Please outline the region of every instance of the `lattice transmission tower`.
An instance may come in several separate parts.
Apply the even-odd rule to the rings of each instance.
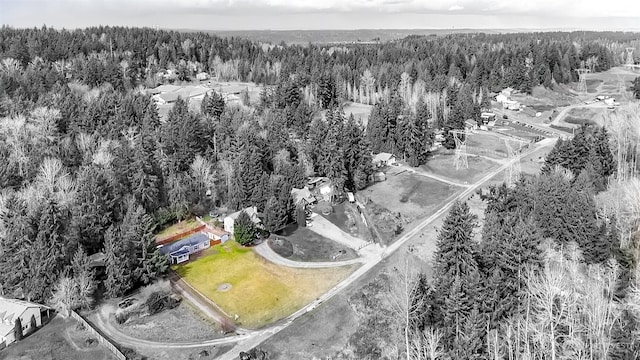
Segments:
[[[456,149],[455,148],[454,164],[457,170],[464,168],[468,168],[467,151],[467,137],[469,133],[465,130],[452,130],[448,131],[453,135],[455,143]]]
[[[627,90],[625,80],[623,76],[619,75],[617,75],[618,81],[618,91],[621,95],[622,97],[626,98],[627,96]]]
[[[524,145],[529,143],[529,141],[522,140],[511,138],[503,138],[507,152],[507,159],[509,166],[505,170],[505,179],[504,181],[507,186],[512,186],[519,180],[521,172],[521,167],[519,157],[520,152]],[[512,146],[511,142],[517,143],[517,149]]]
[[[626,49],[627,54],[626,61],[626,65],[631,66],[632,66],[635,64],[633,56],[633,52],[635,49],[636,48],[629,47],[627,48]]]
[[[586,93],[587,92],[586,75],[586,74],[590,72],[590,70],[586,68],[575,69],[577,70],[579,76],[578,91]]]

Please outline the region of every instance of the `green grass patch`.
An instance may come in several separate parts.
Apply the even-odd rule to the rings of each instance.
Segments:
[[[155,235],[159,238],[168,237],[181,232],[187,231],[200,225],[195,218],[186,220],[182,221],[165,228]]]
[[[230,316],[239,315],[238,324],[244,327],[257,328],[286,317],[318,297],[346,277],[354,270],[355,266],[321,269],[301,269],[279,266],[265,260],[249,248],[243,247],[232,241],[209,248],[204,255],[185,264],[173,266],[173,269],[190,284],[221,307]],[[218,287],[226,282],[232,286],[228,291],[219,291]]]

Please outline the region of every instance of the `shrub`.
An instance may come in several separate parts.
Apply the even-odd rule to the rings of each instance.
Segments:
[[[149,316],[160,312],[166,309],[171,309],[178,305],[178,301],[169,294],[171,293],[160,291],[156,291],[149,296],[145,304],[148,310]]]

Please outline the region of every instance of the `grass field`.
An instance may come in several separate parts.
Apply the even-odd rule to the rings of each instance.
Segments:
[[[456,181],[470,184],[480,179],[489,171],[500,165],[497,163],[479,156],[469,156],[467,160],[469,167],[457,170],[453,164],[454,156],[453,154],[437,154],[424,165],[420,167],[426,171],[433,174]],[[496,143],[499,140],[495,139]]]
[[[86,332],[76,331],[77,322],[73,320],[66,320],[56,317],[51,322],[32,334],[20,341],[11,345],[0,352],[0,359],[13,360],[56,360],[60,359],[71,360],[83,360],[87,359],[98,360],[111,360],[116,358],[108,350],[100,345],[96,342],[90,347],[86,347],[85,342],[86,338],[91,336],[85,336]]]
[[[350,102],[345,104],[343,108],[345,114],[347,118],[352,114],[356,120],[364,126],[366,126],[368,122],[368,118],[374,106],[363,104]]]
[[[373,185],[362,191],[364,195],[377,204],[387,209],[393,213],[399,213],[410,221],[416,218],[425,216],[434,211],[440,206],[440,204],[456,192],[459,188],[430,178],[405,172],[395,175],[387,174],[387,180]]]
[[[278,266],[263,259],[250,248],[245,248],[232,241],[208,249],[202,257],[182,265],[173,266],[174,270],[190,284],[212,300],[230,315],[239,314],[238,324],[243,327],[257,328],[286,317],[318,297],[351,273],[356,267],[346,267],[322,269],[300,269]],[[218,286],[226,283],[231,284],[231,290],[219,291]]]
[[[194,219],[190,219],[188,220],[182,221],[168,227],[162,230],[156,234],[156,239],[161,239],[169,237],[175,234],[190,230],[199,226],[200,224]]]
[[[497,159],[504,159],[507,155],[504,143],[499,136],[478,132],[468,136],[467,143],[468,152],[472,154],[482,155]]]
[[[122,332],[136,338],[153,341],[165,341],[169,342],[207,340],[218,338],[222,336],[219,325],[208,320],[198,312],[194,305],[183,299],[181,304],[173,309],[169,309],[153,315],[140,318],[129,321],[124,324],[114,324]]]

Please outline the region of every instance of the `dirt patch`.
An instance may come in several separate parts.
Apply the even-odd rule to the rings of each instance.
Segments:
[[[408,223],[420,217],[423,217],[435,211],[442,202],[461,188],[423,176],[406,172],[388,173],[387,180],[382,182],[377,183],[359,193],[365,198],[365,205],[371,201],[379,206],[388,210],[394,217],[399,213],[402,218],[404,223]],[[375,226],[381,227],[373,220]],[[371,209],[367,210],[371,213]]]
[[[144,340],[155,341],[187,341],[208,340],[222,337],[220,329],[212,322],[206,319],[203,315],[199,314],[193,305],[184,300],[181,304],[173,309],[166,310],[154,315],[133,319],[123,324],[117,324],[113,320],[113,324],[122,332],[130,336]]]

